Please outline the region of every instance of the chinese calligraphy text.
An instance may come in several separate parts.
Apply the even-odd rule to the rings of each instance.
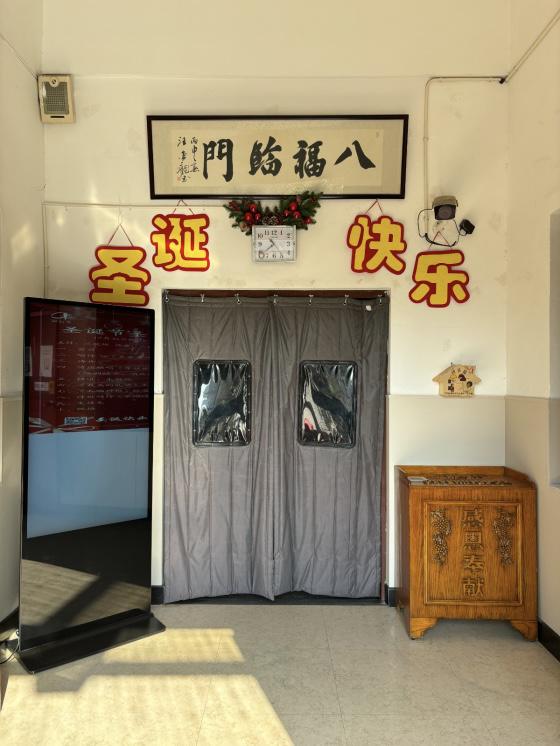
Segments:
[[[158,115],[148,117],[148,146],[151,198],[209,197],[230,198],[251,197],[255,199],[276,198],[298,191],[321,191],[327,196],[404,198],[408,115],[296,116],[237,116],[192,117]]]

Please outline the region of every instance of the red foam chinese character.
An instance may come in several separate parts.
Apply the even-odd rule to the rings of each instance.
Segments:
[[[151,280],[150,272],[140,267],[146,257],[146,252],[142,247],[98,246],[95,251],[98,265],[90,269],[89,274],[93,287],[88,296],[92,302],[143,306],[149,303],[149,295],[144,289]]]
[[[426,302],[430,307],[439,308],[448,306],[453,298],[458,303],[465,303],[470,297],[467,287],[469,280],[469,276],[466,272],[452,269],[464,263],[464,255],[459,249],[451,250],[420,252],[417,256],[412,278],[416,284],[409,293],[410,300],[416,303]]]
[[[169,271],[177,270],[190,271],[207,271],[210,266],[209,252],[206,246],[208,239],[208,235],[205,229],[209,224],[209,217],[205,214],[190,215],[176,214],[164,215],[158,214],[153,218],[152,223],[156,230],[151,233],[150,240],[155,249],[153,260],[154,265]]]
[[[388,216],[382,216],[373,223],[368,215],[358,215],[348,230],[347,239],[347,245],[353,252],[351,266],[353,272],[360,273],[364,272],[373,273],[384,267],[394,274],[402,274],[406,267],[404,260],[398,255],[406,250],[407,245],[403,238],[404,229],[402,224],[393,220]]]

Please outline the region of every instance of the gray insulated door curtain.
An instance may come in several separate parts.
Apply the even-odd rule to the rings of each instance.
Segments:
[[[170,294],[164,308],[165,423],[164,516],[164,601],[234,594],[256,594],[269,598],[291,591],[342,597],[375,597],[381,593],[381,492],[388,333],[388,299],[380,298],[370,302],[336,298],[205,298],[188,298]]]

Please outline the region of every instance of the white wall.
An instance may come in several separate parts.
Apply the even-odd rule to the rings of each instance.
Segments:
[[[338,4],[286,2],[274,17],[272,37],[261,30],[269,21],[247,1],[228,8],[201,3],[166,0],[154,14],[149,3],[97,3],[94,11],[64,0],[51,1],[45,21],[44,69],[75,73],[77,124],[67,127],[49,127],[45,133],[48,202],[120,203],[123,208],[50,205],[47,210],[49,296],[86,299],[95,247],[111,236],[120,215],[132,240],[149,249],[150,222],[158,207],[132,207],[149,204],[145,115],[160,113],[410,113],[407,196],[404,201],[382,201],[386,211],[404,223],[408,245],[406,273],[398,278],[387,272],[365,277],[351,273],[345,234],[355,214],[369,205],[361,201],[331,201],[321,206],[317,225],[298,239],[298,262],[293,266],[261,267],[251,263],[249,239],[231,229],[221,203],[209,207],[212,268],[208,273],[165,273],[152,267],[151,303],[159,312],[161,288],[348,288],[389,289],[391,293],[390,409],[389,584],[395,585],[393,465],[413,457],[405,437],[411,422],[423,421],[414,461],[463,463],[503,462],[504,422],[500,402],[505,393],[505,282],[507,166],[507,90],[493,83],[435,84],[432,92],[431,193],[456,193],[462,214],[476,223],[476,232],[463,242],[472,298],[468,304],[437,311],[412,304],[407,298],[415,253],[425,248],[416,234],[416,215],[422,204],[422,130],[424,86],[427,74],[499,74],[507,69],[509,57],[508,2],[475,2],[452,8],[441,0],[418,4],[345,3],[343,14]],[[487,407],[439,400],[432,378],[452,361],[476,362],[482,382],[478,392],[493,402]],[[161,538],[159,522],[154,534],[153,583],[161,583]],[[492,434],[492,448],[483,453],[472,431],[477,426]],[[452,421],[456,426],[444,454],[440,445]],[[161,511],[161,480],[155,484],[154,511]],[[288,48],[288,53],[271,52],[271,38]],[[161,392],[161,360],[159,343],[156,390]],[[159,458],[163,433],[160,419],[155,446]],[[83,44],[83,29],[87,27],[88,44]]]
[[[560,521],[560,489],[550,484],[557,476],[558,457],[550,458],[550,438],[557,438],[560,412],[557,400],[560,390],[558,360],[558,340],[550,337],[559,330],[556,318],[551,325],[551,312],[557,312],[558,290],[552,283],[558,280],[557,265],[560,248],[551,231],[551,216],[560,209],[560,22],[508,85],[510,102],[510,124],[509,133],[511,160],[510,173],[507,316],[507,351],[508,398],[506,404],[506,456],[508,465],[531,473],[538,486],[539,566],[539,616],[560,634],[560,584],[557,577],[560,564],[560,543],[557,538]],[[512,0],[512,57],[517,59],[558,9],[558,0],[542,0],[530,6],[521,0]]]
[[[560,206],[560,140],[558,136],[560,121],[560,24],[557,25],[508,85],[510,97],[510,150],[511,154],[510,177],[508,294],[508,394],[523,396],[548,397],[550,393],[550,326],[549,321],[550,237],[550,217]],[[513,58],[520,55],[558,8],[558,0],[539,0],[537,12],[521,0],[514,0],[512,4]],[[531,345],[531,354],[527,354],[528,339]]]
[[[439,0],[387,2],[348,0],[342,5],[332,0],[284,0],[280,6],[259,5],[252,0],[210,3],[203,0],[163,0],[156,5],[146,0],[97,0],[94,5],[66,0],[48,0],[45,18],[45,67],[52,71],[67,70],[79,75],[129,74],[143,78],[159,75],[166,77],[188,76],[194,79],[247,78],[303,77],[316,78],[425,75],[436,74],[485,74],[505,71],[509,61],[508,0],[474,0],[462,4]],[[267,91],[258,97],[259,108],[274,109],[274,98]],[[246,80],[244,89],[258,87]],[[175,107],[183,108],[176,99]]]
[[[44,183],[44,154],[42,126],[39,118],[35,80],[4,39],[0,39],[0,312],[0,400],[2,423],[0,501],[0,620],[12,611],[18,604],[18,573],[19,551],[21,396],[22,378],[22,329],[23,309],[22,298],[26,295],[43,295],[43,254],[41,205]],[[0,0],[0,32],[33,71],[40,67],[42,31],[42,3],[38,0]]]

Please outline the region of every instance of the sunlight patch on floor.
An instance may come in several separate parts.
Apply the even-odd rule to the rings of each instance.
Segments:
[[[142,743],[173,745],[178,744],[208,744],[289,746],[293,743],[256,678],[251,675],[172,675],[164,671],[155,676],[153,667],[139,665],[137,672],[125,676],[109,664],[115,675],[105,674],[105,664],[87,667],[84,662],[34,677],[25,675],[12,675],[2,717],[2,746],[22,746],[34,743],[49,746],[80,743],[95,744],[128,744],[141,735]]]
[[[203,724],[198,742],[199,746],[208,746],[220,743],[235,744],[268,744],[272,746],[291,746],[292,741],[256,678],[249,675],[230,675],[212,678]]]
[[[112,649],[103,654],[103,660],[108,663],[147,663],[154,664],[170,662],[176,663],[243,663],[244,658],[235,641],[233,629],[190,629],[179,629],[167,629],[163,637],[158,635],[140,640],[128,645]]]

